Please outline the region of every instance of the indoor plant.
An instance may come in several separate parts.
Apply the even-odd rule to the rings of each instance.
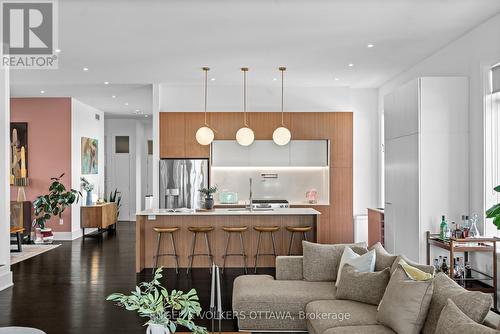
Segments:
[[[215,185],[207,188],[203,188],[199,189],[199,193],[200,191],[205,197],[205,208],[209,210],[213,209],[214,205],[214,202],[213,195],[217,190],[217,185]]]
[[[87,206],[91,206],[92,204],[92,190],[94,189],[94,185],[89,182],[85,177],[81,177],[81,186],[84,191],[86,191],[86,204]]]
[[[491,208],[486,211],[486,218],[493,218],[493,223],[497,228],[497,230],[500,230],[500,203],[494,204]],[[500,185],[494,188],[494,192],[500,193]]]
[[[62,225],[62,214],[68,206],[78,202],[79,198],[81,197],[81,193],[73,189],[67,190],[65,186],[59,181],[64,175],[64,173],[57,177],[51,178],[52,182],[49,188],[49,194],[38,196],[33,203],[35,217],[36,215],[35,224],[39,226],[37,229],[39,233],[37,237],[37,242],[43,242],[48,240],[52,240],[52,234],[51,229],[46,227],[46,222],[53,216],[58,216]],[[41,238],[39,237],[41,233]]]
[[[116,203],[117,207],[117,220],[118,220],[122,197],[120,192],[116,189],[115,190],[110,192],[109,197],[109,199],[108,199],[105,194],[104,201],[104,202],[115,203]]]
[[[117,302],[117,305],[123,307],[127,310],[132,311],[137,311],[140,317],[150,318],[144,325],[148,325],[147,334],[154,334],[174,333],[179,325],[185,327],[195,334],[207,334],[206,328],[198,326],[193,322],[193,318],[201,314],[201,308],[197,294],[195,289],[191,289],[189,292],[185,293],[181,291],[173,290],[169,293],[159,282],[162,277],[162,268],[161,267],[156,270],[152,282],[141,282],[130,295],[126,295],[119,293],[114,293],[108,296],[106,300]]]

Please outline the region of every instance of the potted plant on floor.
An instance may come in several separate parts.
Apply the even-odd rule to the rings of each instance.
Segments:
[[[493,219],[493,223],[496,227],[498,232],[499,230],[500,232],[500,203],[498,203],[489,208],[486,212],[486,218],[491,218]],[[494,188],[494,192],[500,193],[500,185]]]
[[[205,209],[210,210],[212,210],[214,206],[214,203],[213,194],[216,193],[217,189],[217,185],[216,185],[206,188],[199,189],[199,192],[203,194],[205,196],[204,201],[205,205]]]
[[[62,214],[66,208],[75,203],[77,203],[81,196],[80,192],[73,189],[67,190],[65,186],[59,181],[65,175],[63,174],[55,178],[51,178],[52,182],[49,188],[49,194],[39,196],[33,201],[34,213],[36,217],[35,222],[37,233],[37,237],[34,243],[50,243],[53,239],[52,229],[46,227],[46,222],[52,217],[58,216],[61,224],[63,223],[62,218]]]
[[[82,189],[86,192],[86,206],[91,206],[92,204],[92,192],[94,188],[94,185],[89,182],[85,177],[81,177],[81,185]]]
[[[109,199],[108,199],[105,194],[104,201],[104,202],[115,203],[116,203],[117,208],[117,212],[116,219],[118,221],[119,214],[120,210],[122,197],[121,192],[119,192],[116,188],[113,192],[112,190],[109,195]]]
[[[130,295],[126,295],[119,293],[114,293],[108,296],[106,300],[117,302],[117,305],[131,311],[137,311],[140,317],[150,318],[144,325],[148,327],[146,331],[147,334],[162,334],[175,333],[178,326],[184,326],[195,334],[207,334],[206,328],[198,326],[193,322],[193,318],[201,314],[201,308],[197,294],[195,289],[191,289],[189,292],[185,293],[181,291],[173,290],[169,293],[161,284],[159,281],[162,277],[162,268],[158,268],[155,272],[152,282],[141,282]]]

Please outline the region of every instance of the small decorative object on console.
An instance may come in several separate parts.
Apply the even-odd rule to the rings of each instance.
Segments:
[[[92,192],[94,188],[94,185],[89,182],[85,177],[81,177],[81,185],[82,189],[86,192],[86,206],[91,206],[92,204]]]
[[[205,209],[210,210],[212,210],[214,206],[214,203],[213,194],[217,192],[217,185],[213,185],[213,186],[206,188],[199,189],[199,192],[203,194],[205,197]]]

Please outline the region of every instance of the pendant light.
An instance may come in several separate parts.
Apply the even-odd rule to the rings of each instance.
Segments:
[[[207,145],[211,144],[214,139],[214,132],[209,126],[207,122],[207,81],[208,71],[211,69],[207,67],[202,67],[205,74],[204,83],[204,125],[197,130],[196,134],[196,138],[197,142],[201,145]]]
[[[291,139],[291,133],[289,129],[285,127],[284,122],[284,72],[286,69],[286,67],[278,67],[281,72],[281,126],[275,129],[273,133],[273,140],[278,146],[283,146],[289,143]]]
[[[244,146],[248,146],[252,144],[254,140],[254,133],[252,129],[248,127],[246,115],[246,76],[248,69],[249,68],[244,67],[240,69],[243,73],[244,85],[243,97],[244,113],[244,126],[237,131],[236,134],[236,140],[240,145]]]

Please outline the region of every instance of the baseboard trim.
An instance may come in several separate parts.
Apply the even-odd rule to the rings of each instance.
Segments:
[[[82,237],[84,232],[80,229],[70,232],[53,232],[54,238],[54,240],[63,241],[71,241]],[[97,230],[98,229],[94,229],[88,228],[90,229],[86,229],[86,233],[91,233]]]
[[[0,268],[0,291],[1,291],[10,287],[13,286],[13,281],[12,272],[10,271],[10,267],[9,269]]]

